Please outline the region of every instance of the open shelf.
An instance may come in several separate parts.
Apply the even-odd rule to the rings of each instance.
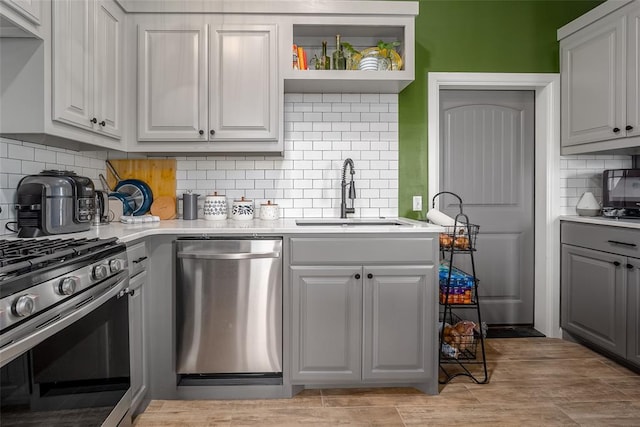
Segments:
[[[414,50],[414,16],[401,16],[384,18],[376,17],[369,18],[315,17],[313,22],[293,23],[290,28],[291,33],[290,44],[283,46],[283,50],[287,49],[282,65],[285,92],[361,93],[399,93],[415,79]],[[395,49],[402,59],[402,69],[385,71],[337,70],[314,70],[311,61],[314,55],[321,56],[322,42],[327,41],[327,55],[330,56],[336,49],[336,34],[341,34],[341,41],[350,43],[357,51],[376,46],[379,40],[389,43],[399,41],[400,45]],[[305,49],[310,70],[293,69],[291,47],[293,43]]]

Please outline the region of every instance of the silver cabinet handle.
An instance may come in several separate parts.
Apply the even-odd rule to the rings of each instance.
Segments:
[[[244,253],[221,253],[197,252],[190,252],[184,251],[177,254],[178,258],[201,259],[237,260],[242,259],[272,258],[280,258],[280,252],[274,252],[254,253],[250,252]]]

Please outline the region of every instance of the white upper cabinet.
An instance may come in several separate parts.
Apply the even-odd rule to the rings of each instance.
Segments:
[[[277,48],[277,25],[269,25],[221,23],[214,18],[205,16],[140,17],[137,30],[138,96],[137,143],[130,147],[130,151],[187,152],[282,153],[278,124],[281,118],[281,96],[278,89]]]
[[[94,84],[95,90],[93,103],[94,109],[94,116],[99,120],[98,127],[94,126],[98,131],[119,138],[122,134],[122,98],[123,48],[123,20],[124,16],[121,10],[111,2],[99,2],[94,5],[97,9],[95,14],[96,30],[94,40]]]
[[[640,146],[639,109],[640,96],[638,92],[640,74],[638,60],[640,29],[640,1],[635,1],[570,33],[573,23],[559,30],[561,58],[561,142],[563,154],[570,154],[627,149]]]
[[[637,3],[635,8],[632,9],[628,15],[628,51],[629,55],[627,58],[627,120],[625,124],[625,129],[627,132],[627,136],[633,136],[640,137],[640,3]],[[640,145],[640,140],[637,144]]]
[[[212,30],[209,59],[210,69],[209,116],[209,137],[212,141],[233,139],[250,140],[273,140],[278,138],[278,98],[276,42],[277,37],[275,26],[252,26],[224,25],[226,26]]]
[[[141,24],[138,29],[138,141],[199,141],[206,138],[207,124],[207,25],[186,25],[164,23],[160,25],[154,24]]]
[[[85,0],[58,0],[53,3],[53,28],[52,75],[53,119],[77,127],[97,133],[117,138],[121,136],[122,45],[124,13],[113,2],[96,2]]]

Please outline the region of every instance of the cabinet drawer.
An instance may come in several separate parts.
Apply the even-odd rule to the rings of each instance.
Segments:
[[[148,262],[148,257],[145,242],[141,242],[131,246],[127,248],[127,255],[129,267],[130,277],[132,277],[141,272],[145,270]]]
[[[292,265],[317,265],[329,263],[345,264],[362,263],[366,264],[371,263],[427,263],[432,264],[437,257],[437,241],[433,238],[369,238],[365,237],[359,238],[308,238],[291,238],[291,252],[290,259]]]
[[[567,222],[561,222],[561,239],[562,243],[628,256],[636,257],[640,257],[640,230],[635,229],[602,225],[587,224]]]

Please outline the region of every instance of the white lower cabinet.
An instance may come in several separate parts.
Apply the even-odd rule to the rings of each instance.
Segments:
[[[434,391],[428,387],[437,385],[436,358],[437,300],[435,261],[429,259],[429,253],[438,253],[433,239],[373,239],[317,239],[293,238],[293,261],[290,267],[291,309],[291,380],[293,384],[411,383],[426,385],[422,389]],[[403,259],[408,261],[385,265],[380,259]],[[408,253],[420,248],[422,259]],[[361,265],[348,264],[349,258],[361,260]],[[332,260],[335,264],[320,264]]]
[[[148,261],[145,242],[141,242],[127,248],[130,277],[129,288],[129,330],[130,362],[131,389],[132,393],[131,412],[136,413],[142,409],[141,405],[146,396],[149,382],[148,377],[146,336],[145,305],[145,292],[147,277],[146,265]]]
[[[640,367],[640,231],[619,227],[563,222],[561,226],[561,325],[564,331],[581,340]]]
[[[432,378],[431,367],[435,359],[435,335],[434,318],[435,297],[433,278],[433,266],[382,266],[376,267],[346,266],[307,267],[291,267],[293,308],[292,325],[293,334],[292,379],[293,383],[332,383],[368,381],[372,382],[389,380],[416,383]]]
[[[361,380],[362,300],[362,292],[361,267],[335,267],[331,268],[313,267],[291,267],[293,312],[292,321],[292,369],[291,376],[294,383],[300,381],[357,381]]]
[[[146,351],[144,331],[144,294],[146,278],[146,270],[131,279],[129,288],[131,292],[129,303],[130,345],[130,369],[131,379],[132,401],[131,408],[135,411],[140,405],[144,399],[146,393],[148,380],[145,361],[146,355]]]
[[[364,381],[394,380],[415,382],[432,378],[431,366],[435,363],[435,339],[433,323],[436,316],[433,308],[436,304],[433,279],[434,266],[380,266],[363,268],[363,323],[364,327],[362,356],[363,360],[362,377]]]

